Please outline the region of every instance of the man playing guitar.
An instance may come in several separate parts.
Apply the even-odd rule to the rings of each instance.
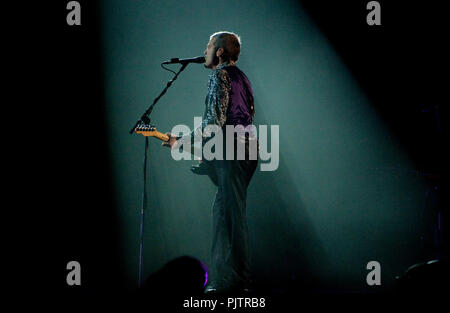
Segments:
[[[252,139],[252,134],[243,136],[234,134],[232,143],[245,142],[245,159],[231,159],[225,158],[202,162],[200,167],[194,167],[193,171],[199,174],[208,174],[217,186],[217,190],[212,208],[213,222],[213,234],[209,280],[205,290],[206,293],[220,293],[237,292],[247,290],[250,280],[249,248],[246,215],[246,198],[248,186],[257,166],[257,157],[249,158],[249,143]],[[224,139],[226,133],[225,129],[227,125],[246,127],[253,124],[254,106],[253,90],[247,77],[236,65],[240,51],[241,41],[239,36],[231,32],[221,31],[211,35],[205,51],[205,67],[213,70],[209,76],[208,92],[205,103],[206,104],[202,124],[186,136],[180,137],[167,133],[168,140],[162,144],[173,149],[178,149],[187,142],[194,142],[196,135],[201,137],[203,144],[211,139],[211,134],[206,130],[208,125],[216,125],[223,129]],[[224,153],[231,148],[224,145]]]

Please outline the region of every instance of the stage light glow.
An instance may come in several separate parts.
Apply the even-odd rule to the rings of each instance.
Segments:
[[[424,193],[423,183],[408,176],[410,161],[389,132],[359,85],[328,41],[298,2],[288,0],[250,1],[129,1],[110,0],[102,2],[103,56],[105,67],[105,93],[109,130],[109,141],[122,241],[123,261],[126,265],[130,287],[136,284],[138,259],[139,209],[141,204],[143,137],[127,134],[130,128],[172,76],[160,68],[160,63],[174,57],[185,58],[200,55],[212,32],[225,29],[238,33],[242,40],[242,52],[238,64],[250,78],[255,94],[256,124],[279,125],[280,141],[280,158],[278,170],[272,172],[257,172],[249,188],[247,210],[253,265],[256,275],[275,284],[285,284],[293,276],[297,277],[296,283],[315,284],[320,286],[356,290],[365,290],[365,265],[372,260],[379,261],[386,278],[381,288],[392,285],[396,273],[407,265],[416,252],[414,242],[420,222],[418,213]],[[207,177],[192,176],[189,169],[192,162],[172,160],[168,151],[160,148],[160,142],[151,140],[149,152],[148,213],[146,221],[144,259],[144,277],[155,271],[168,261],[180,255],[192,255],[208,264],[211,232],[211,205],[215,190]],[[202,115],[208,72],[200,65],[191,63],[155,108],[150,118],[159,131],[167,132],[176,124],[191,125],[192,117]]]

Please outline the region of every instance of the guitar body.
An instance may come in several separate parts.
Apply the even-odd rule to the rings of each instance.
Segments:
[[[218,186],[218,180],[214,166],[214,161],[203,160],[197,165],[193,165],[191,166],[191,170],[194,174],[199,175],[207,175],[213,183],[214,185]]]

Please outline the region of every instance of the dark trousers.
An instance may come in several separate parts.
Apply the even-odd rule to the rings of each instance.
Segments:
[[[247,188],[256,169],[258,160],[215,160],[213,167],[218,188],[215,197],[212,210],[213,222],[213,230],[211,264],[209,279],[209,284],[219,289],[231,288],[245,285],[249,283],[250,273],[248,230],[246,218],[246,206]]]

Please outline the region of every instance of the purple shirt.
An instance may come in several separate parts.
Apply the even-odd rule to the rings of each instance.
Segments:
[[[205,109],[203,117],[202,124],[191,132],[190,139],[193,144],[195,135],[202,131],[202,139],[206,141],[211,138],[211,133],[205,130],[206,125],[217,125],[222,128],[226,125],[241,125],[245,127],[253,123],[254,103],[254,97],[251,85],[247,77],[237,66],[224,63],[213,70],[209,76],[208,91],[205,101]],[[179,138],[183,142],[189,135]]]
[[[228,73],[229,79],[231,82],[231,86],[230,97],[226,117],[226,125],[242,125],[245,127],[253,123],[254,97],[252,87],[246,75],[236,66],[225,66],[223,69]]]

